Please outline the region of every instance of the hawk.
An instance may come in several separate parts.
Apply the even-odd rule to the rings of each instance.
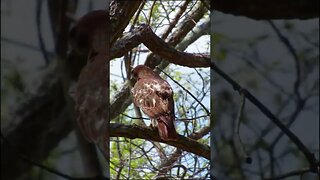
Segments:
[[[168,82],[164,80],[157,74],[153,70],[146,66],[142,65],[138,65],[133,69],[132,73],[133,77],[137,79],[137,81],[132,89],[133,100],[135,105],[139,107],[150,119],[155,119],[158,124],[158,130],[160,138],[164,141],[177,140],[178,135],[175,129],[174,122],[175,118],[174,109],[173,92]]]
[[[105,136],[107,120],[105,116],[106,112],[105,112],[108,107],[108,79],[107,79],[109,72],[108,66],[107,43],[106,33],[107,29],[107,20],[108,16],[106,10],[95,10],[97,11],[92,11],[81,17],[70,33],[70,38],[72,49],[88,55],[87,62],[80,72],[77,85],[75,92],[75,113],[78,124],[85,138],[90,142],[97,142],[104,134]]]
[[[77,23],[70,33],[70,40],[72,51],[69,55],[68,60],[74,59],[75,61],[74,66],[67,64],[73,68],[80,64],[82,69],[80,73],[79,72],[78,83],[74,89],[75,109],[75,115],[78,126],[83,135],[87,141],[96,143],[107,161],[109,161],[109,134],[108,130],[109,124],[108,118],[109,112],[108,113],[109,105],[109,61],[110,57],[108,52],[109,46],[109,39],[107,34],[108,20],[109,19],[108,14],[104,9],[90,12],[79,19]],[[87,61],[85,67],[78,61],[87,56]]]

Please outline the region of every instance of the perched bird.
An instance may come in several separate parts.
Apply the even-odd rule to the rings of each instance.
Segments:
[[[70,54],[74,53],[74,56],[70,55],[68,60],[72,60],[74,62],[68,62],[71,70],[77,68],[74,66],[80,65],[81,70],[78,77],[78,81],[74,91],[75,107],[75,116],[79,129],[87,141],[97,144],[106,160],[109,161],[109,102],[109,62],[110,58],[109,53],[109,37],[107,33],[108,27],[108,21],[109,17],[107,11],[103,10],[96,10],[88,13],[79,19],[75,26],[71,29],[70,36],[70,41],[72,50]],[[80,58],[76,57],[86,58],[85,65],[79,62]]]
[[[109,71],[107,47],[109,41],[107,38],[107,23],[108,15],[105,10],[96,10],[88,13],[79,19],[75,26],[71,29],[70,36],[70,42],[73,50],[86,54],[87,58],[87,62],[80,72],[77,85],[75,92],[75,113],[78,124],[85,138],[90,142],[96,142],[104,136],[107,129],[106,125],[108,121],[106,116],[108,107],[109,79],[108,81]]]
[[[132,72],[132,76],[137,79],[137,81],[132,89],[133,100],[135,105],[139,107],[148,117],[157,121],[158,125],[158,129],[160,138],[164,141],[177,140],[178,135],[175,129],[174,122],[175,118],[174,109],[173,93],[172,89],[167,81],[163,80],[160,76],[147,66],[139,65],[134,68]]]

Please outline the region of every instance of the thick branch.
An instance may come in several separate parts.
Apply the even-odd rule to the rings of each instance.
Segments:
[[[209,10],[204,7],[203,3],[198,3],[198,5],[194,8],[193,8],[192,12],[188,13],[191,16],[186,16],[184,20],[177,26],[177,30],[173,32],[169,39],[168,37],[166,41],[171,46],[172,46],[181,51],[183,51],[187,48],[182,47],[178,48],[177,45],[179,44],[183,44],[182,42],[188,33],[194,31],[191,31],[205,14],[205,13]],[[161,64],[165,64],[160,68],[164,69],[165,67],[169,65],[169,64],[165,59],[158,56],[153,53],[152,53],[150,54],[149,54],[145,62],[145,65],[154,68]],[[196,35],[191,35],[191,37],[196,37]],[[184,43],[188,45],[190,44],[186,43]]]
[[[125,28],[128,24],[130,20],[139,7],[142,2],[143,1],[127,1],[113,0],[110,5],[110,10],[111,30],[111,45],[116,41],[123,32]]]
[[[210,59],[206,56],[198,54],[187,53],[179,51],[175,49],[156,35],[147,24],[142,25],[131,34],[129,34],[125,37],[116,43],[115,44],[111,51],[111,58],[121,57],[127,52],[138,45],[142,42],[146,46],[154,53],[166,59],[172,63],[183,66],[192,67],[210,67]]]
[[[215,0],[213,3],[213,9],[228,14],[232,14],[238,16],[245,16],[254,19],[306,19],[315,18],[319,17],[319,0],[311,0],[307,1],[301,0],[261,0],[257,1],[253,0],[236,0],[238,1],[230,0]]]
[[[163,142],[160,138],[157,131],[154,131],[149,128],[133,125],[127,125],[115,123],[111,123],[110,126],[110,136],[113,137],[125,137],[133,139],[136,138],[146,139],[154,141],[162,142],[167,144],[195,154],[203,157],[207,159],[210,159],[210,147],[207,145],[198,142],[192,139],[179,135],[179,137],[177,141],[173,141]]]

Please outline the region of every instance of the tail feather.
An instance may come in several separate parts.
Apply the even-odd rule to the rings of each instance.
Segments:
[[[173,140],[173,141],[178,139],[178,135],[175,129],[174,122],[174,118],[173,118],[169,116],[160,116],[158,119],[158,129],[160,138],[165,141]]]

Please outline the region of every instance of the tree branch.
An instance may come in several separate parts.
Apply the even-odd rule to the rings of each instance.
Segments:
[[[153,130],[147,127],[142,127],[134,125],[127,125],[115,123],[111,123],[110,126],[110,136],[113,137],[125,137],[133,139],[136,138],[146,139],[148,140],[162,142],[167,144],[195,154],[203,157],[207,159],[210,159],[210,147],[207,145],[198,142],[192,139],[179,135],[179,137],[177,141],[173,141],[163,142],[160,138],[156,129],[154,132]]]
[[[175,49],[156,35],[148,25],[144,24],[138,28],[134,31],[123,38],[119,41],[115,43],[114,47],[111,50],[111,59],[117,58],[122,56],[130,50],[137,46],[142,42],[146,46],[155,54],[159,55],[161,57],[166,59],[172,63],[183,66],[192,67],[210,67],[210,58],[207,56],[199,54],[195,54],[182,52]]]
[[[279,29],[273,22],[274,21],[268,20],[270,21],[267,21],[275,32],[280,40],[285,46],[293,57],[294,63],[295,63],[296,79],[294,83],[294,92],[296,96],[298,101],[300,101],[302,100],[301,95],[299,90],[301,82],[301,67],[300,63],[301,59],[299,58],[295,48],[294,47],[288,38],[284,36],[282,32]]]
[[[130,20],[139,7],[142,2],[143,1],[127,1],[113,0],[110,4],[110,14],[111,32],[110,45],[112,46],[115,41],[119,38],[128,24]]]

